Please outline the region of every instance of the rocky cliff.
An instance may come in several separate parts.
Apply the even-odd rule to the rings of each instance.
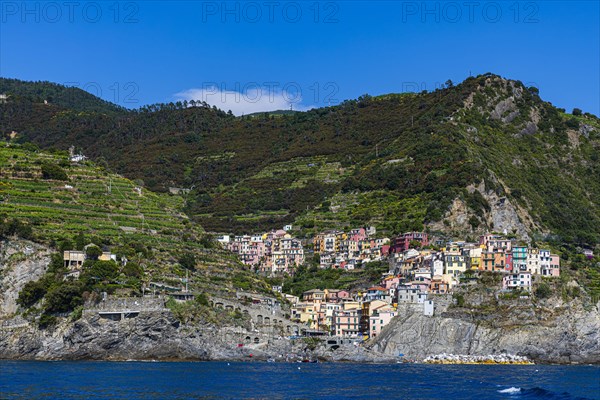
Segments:
[[[102,309],[86,308],[81,317],[66,315],[59,318],[57,325],[41,330],[32,316],[23,316],[15,301],[19,291],[27,281],[37,279],[45,272],[49,259],[49,249],[26,241],[3,242],[0,251],[0,359],[95,359],[118,360],[138,359],[229,360],[269,359],[282,360],[317,359],[333,361],[370,362],[395,362],[402,353],[405,359],[423,360],[427,356],[446,353],[481,356],[506,353],[526,356],[537,362],[562,363],[600,363],[600,315],[597,306],[584,305],[580,300],[553,298],[534,303],[520,300],[505,301],[486,294],[491,291],[478,285],[464,291],[467,307],[449,306],[449,299],[437,299],[436,316],[424,316],[421,310],[406,306],[400,307],[397,317],[372,341],[361,347],[347,340],[337,342],[334,346],[325,339],[289,339],[301,326],[285,319],[283,314],[255,305],[246,305],[215,299],[211,308],[217,317],[235,310],[245,315],[243,324],[219,324],[202,321],[183,323],[162,305],[143,308],[134,316],[121,315],[117,321],[101,314]]]
[[[563,307],[552,309],[541,307],[514,307],[508,311],[509,315],[498,313],[491,313],[487,316],[458,312],[447,311],[438,316],[429,317],[420,312],[407,308],[399,310],[400,317],[394,319],[370,345],[373,350],[392,356],[403,354],[407,358],[419,360],[431,355],[446,353],[470,355],[490,355],[503,353],[527,356],[531,360],[544,363],[600,363],[600,315],[597,307],[585,310],[580,303],[575,302]]]
[[[15,313],[17,310],[17,300],[19,292],[27,282],[39,279],[44,273],[50,261],[50,250],[45,247],[29,241],[15,240],[10,241],[0,241],[0,319]]]
[[[75,322],[66,320],[53,329],[40,330],[32,324],[15,324],[0,327],[0,359],[69,360],[94,359],[109,360],[265,360],[269,359],[294,361],[307,359],[316,360],[366,362],[393,362],[393,357],[348,343],[344,344],[334,351],[328,349],[323,341],[308,339],[290,339],[262,330],[247,331],[238,327],[216,327],[204,325],[182,325],[169,311],[141,314],[137,317],[120,321],[107,320],[95,315],[88,315]]]

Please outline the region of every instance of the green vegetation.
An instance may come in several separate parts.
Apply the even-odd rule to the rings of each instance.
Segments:
[[[59,166],[54,164],[45,163],[41,165],[42,179],[68,181],[68,177],[65,171]]]
[[[239,326],[250,330],[250,317],[237,310],[229,312],[221,308],[213,308],[209,306],[208,299],[205,294],[200,294],[194,301],[182,302],[177,302],[171,298],[167,301],[166,305],[181,322],[187,324],[202,323],[204,324],[209,323],[218,326]]]
[[[365,96],[335,106],[303,112],[262,113],[238,118],[200,102],[151,105],[134,111],[107,109],[100,99],[91,105],[81,92],[74,105],[55,100],[46,105],[41,102],[48,92],[59,98],[64,89],[57,85],[0,80],[0,91],[16,94],[1,106],[0,123],[5,132],[19,132],[21,142],[32,141],[45,148],[57,146],[65,150],[73,144],[103,164],[140,181],[153,190],[166,191],[170,186],[194,188],[185,201],[186,210],[209,231],[238,232],[263,231],[292,221],[303,228],[304,235],[321,228],[337,228],[346,225],[374,225],[387,235],[424,227],[430,222],[441,222],[453,199],[462,197],[473,214],[468,221],[472,229],[494,229],[485,225],[491,207],[478,191],[464,192],[469,185],[485,183],[485,189],[507,198],[529,212],[535,222],[559,237],[560,241],[593,246],[600,238],[600,180],[595,178],[600,175],[600,119],[575,108],[570,115],[539,99],[539,91],[488,73],[430,93]],[[539,227],[527,226],[532,232]]]
[[[46,100],[50,106],[54,106],[82,111],[104,113],[122,113],[127,110],[122,107],[103,100],[79,88],[66,86],[49,82],[26,82],[15,79],[0,78],[0,93],[7,94],[10,98],[31,104],[32,103],[44,103]]]
[[[244,290],[267,292],[271,291],[263,281],[241,265],[230,253],[220,249],[212,238],[184,215],[182,197],[151,192],[120,176],[108,173],[90,161],[72,165],[64,152],[41,152],[34,147],[0,142],[0,163],[2,170],[0,181],[0,239],[17,236],[51,246],[61,252],[67,250],[85,250],[87,257],[80,278],[74,281],[66,280],[61,253],[50,274],[39,281],[27,283],[18,302],[24,308],[30,308],[45,298],[43,313],[55,315],[71,312],[84,303],[85,293],[96,293],[102,291],[124,295],[141,295],[143,286],[152,281],[180,287],[186,272],[181,267],[188,269],[190,289],[231,297],[237,288],[232,279],[244,279]],[[43,179],[43,168],[47,165],[55,166],[68,176],[68,184],[56,181],[57,175],[49,176],[50,180]],[[110,250],[120,262],[98,260],[104,250]]]
[[[13,218],[9,218],[4,214],[0,214],[0,240],[3,240],[8,237],[13,236],[17,236],[26,239],[31,239],[33,236],[33,232],[31,226],[22,222],[18,219]]]
[[[542,283],[536,288],[534,293],[536,297],[540,299],[544,299],[550,297],[552,293],[552,291],[549,285],[545,283]]]
[[[464,295],[460,293],[456,293],[452,296],[455,301],[455,305],[458,307],[464,307],[466,303],[465,300]]]
[[[303,266],[299,267],[295,275],[283,281],[283,291],[297,296],[301,296],[303,292],[312,289],[365,289],[381,279],[381,275],[389,270],[389,264],[382,262],[372,262],[367,264],[362,268],[353,270],[333,269],[323,269],[319,268],[315,265],[309,267]]]

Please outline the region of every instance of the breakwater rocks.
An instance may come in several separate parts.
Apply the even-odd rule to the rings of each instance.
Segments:
[[[535,364],[526,357],[522,356],[506,354],[480,356],[472,355],[456,355],[443,353],[443,354],[429,356],[423,360],[423,363],[436,364],[505,364],[528,365]]]

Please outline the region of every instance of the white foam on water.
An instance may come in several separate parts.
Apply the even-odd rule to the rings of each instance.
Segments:
[[[521,392],[521,388],[513,387],[512,387],[505,389],[497,391],[500,393],[509,394],[516,394]]]

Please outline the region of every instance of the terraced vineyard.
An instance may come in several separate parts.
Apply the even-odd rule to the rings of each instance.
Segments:
[[[264,287],[262,281],[254,280],[247,271],[243,271],[236,258],[207,242],[205,233],[201,227],[191,222],[181,210],[185,201],[183,197],[152,192],[121,176],[108,173],[102,168],[91,162],[72,163],[65,152],[48,153],[29,150],[17,145],[0,142],[0,213],[29,223],[32,227],[36,240],[50,244],[73,238],[80,233],[100,239],[111,247],[117,247],[125,243],[137,242],[152,250],[152,257],[143,264],[152,279],[174,284],[182,282],[180,277],[186,273],[177,263],[181,255],[190,253],[195,255],[197,273],[191,278],[197,287],[209,291],[219,285],[219,290],[226,289],[222,282],[231,282],[234,275],[248,287]],[[42,174],[43,164],[60,166],[67,174],[68,180],[45,179]]]
[[[0,159],[2,183],[0,211],[17,218],[29,219],[35,226],[41,238],[59,240],[72,237],[80,231],[104,237],[119,238],[125,235],[149,243],[158,248],[169,248],[181,241],[182,228],[189,223],[187,218],[178,211],[183,205],[182,197],[159,195],[138,187],[131,181],[120,176],[105,173],[101,168],[89,163],[71,164],[65,155],[28,152],[20,148],[3,146],[0,150]],[[42,178],[41,163],[51,163],[64,166],[69,178],[68,182]],[[201,233],[195,226],[191,233]]]

